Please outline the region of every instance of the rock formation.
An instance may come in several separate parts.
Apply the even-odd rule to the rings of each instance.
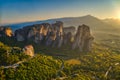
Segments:
[[[92,42],[94,38],[91,36],[90,32],[90,28],[87,26],[83,24],[84,25],[79,26],[77,30],[77,32],[74,38],[74,42],[72,47],[73,49],[78,48],[80,48],[78,49],[82,52],[83,51],[90,51],[91,49]]]
[[[18,42],[19,41],[24,41],[25,40],[24,36],[25,38],[24,34],[25,35],[24,31],[21,29],[15,31],[15,36]]]
[[[4,27],[0,27],[0,36],[6,36],[10,37],[13,36],[13,33],[11,28],[6,26]]]
[[[64,34],[64,39],[63,44],[66,45],[71,45],[73,42],[72,38],[73,39],[74,38],[71,32],[66,33],[68,34]]]
[[[57,47],[59,48],[64,45],[69,45],[73,48],[72,49],[80,48],[78,49],[82,52],[83,51],[90,51],[91,49],[92,42],[94,38],[91,35],[89,27],[86,25],[84,25],[84,24],[78,27],[77,32],[75,28],[75,27],[72,26],[72,27],[63,28],[63,23],[60,21],[56,21],[56,23],[52,24],[47,23],[37,24],[29,26],[24,27],[21,29],[16,30],[15,32],[15,36],[17,41],[26,41],[24,40],[28,41],[31,40],[40,45],[44,45],[53,47]]]
[[[57,23],[52,24],[46,23],[38,24],[30,26],[24,27],[23,29],[19,29],[15,31],[15,36],[17,40],[17,41],[32,40],[37,43],[43,44],[49,46],[51,46],[55,47],[53,46],[61,47],[63,40],[63,23],[59,21],[55,22]]]
[[[51,38],[52,43],[53,42],[52,46],[55,47],[55,46],[60,47],[62,46],[63,38],[63,23],[59,21],[58,21],[54,24],[52,24],[51,29],[51,31],[47,33],[53,33],[49,35],[48,37],[47,44],[48,42]]]
[[[23,48],[23,52],[27,55],[31,56],[32,58],[34,55],[34,49],[32,45],[28,45]]]
[[[74,26],[69,26],[71,27],[64,27],[63,30],[65,34],[69,33],[70,32],[73,34],[71,35],[75,35],[75,32],[76,30]]]

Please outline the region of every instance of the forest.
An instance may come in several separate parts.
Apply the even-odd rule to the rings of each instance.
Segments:
[[[118,40],[113,40],[115,43],[111,45],[110,44],[106,45],[101,41],[100,43],[96,42],[94,42],[92,51],[90,52],[81,52],[81,53],[77,50],[70,50],[70,47],[68,46],[62,46],[62,48],[52,48],[44,46],[40,46],[31,42],[28,42],[28,43],[33,45],[35,49],[35,56],[33,57],[26,55],[21,50],[21,48],[26,44],[18,43],[14,44],[11,42],[15,42],[14,40],[10,39],[3,37],[5,38],[1,38],[0,47],[0,80],[44,80],[119,80],[120,78],[120,62],[120,55],[118,49],[117,49],[119,45],[117,44]],[[20,62],[20,61],[24,61],[17,66],[13,64]],[[108,42],[109,44],[110,40],[104,40]],[[9,66],[14,66],[12,67],[7,67]],[[13,49],[14,47],[14,51]]]

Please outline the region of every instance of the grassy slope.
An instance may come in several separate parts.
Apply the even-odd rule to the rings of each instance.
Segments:
[[[1,73],[0,76],[2,76],[1,79],[5,79],[10,80],[15,79],[19,80],[20,79],[25,80],[29,80],[33,79],[38,80],[58,79],[59,80],[60,78],[64,78],[64,80],[79,80],[77,79],[84,80],[93,80],[100,79],[104,80],[108,79],[109,80],[113,79],[118,80],[120,79],[119,75],[120,73],[120,69],[119,65],[115,66],[115,64],[120,62],[120,55],[116,53],[112,53],[111,51],[104,47],[99,45],[100,44],[95,44],[93,49],[94,51],[90,53],[80,53],[82,54],[76,53],[78,54],[69,52],[71,51],[66,51],[70,53],[71,54],[64,54],[67,56],[68,56],[66,61],[66,59],[65,56],[60,57],[64,59],[65,59],[64,62],[65,63],[64,66],[65,66],[63,70],[59,74],[60,77],[57,76],[57,72],[60,68],[61,63],[59,59],[55,58],[57,57],[55,55],[54,58],[50,56],[41,55],[41,53],[36,55],[36,57],[20,65],[18,68],[14,69],[11,68],[7,69],[0,68]],[[109,72],[108,77],[104,77],[105,73],[108,69],[111,65],[112,66],[112,70]],[[54,53],[52,54],[56,54],[58,53]],[[71,56],[72,53],[73,55]],[[72,65],[71,63],[72,60]]]
[[[59,61],[60,60],[55,58],[58,57],[58,56],[64,60],[65,66],[63,70],[59,74],[60,78],[64,78],[64,80],[79,80],[77,79],[84,80],[94,80],[98,79],[103,80],[110,80],[114,79],[116,80],[120,80],[120,76],[119,78],[120,73],[120,69],[119,65],[115,65],[115,64],[120,62],[120,53],[119,49],[120,47],[119,43],[120,44],[118,36],[111,35],[106,37],[104,36],[106,39],[97,40],[97,43],[95,43],[94,42],[92,51],[88,53],[79,53],[79,51],[77,50],[71,50],[71,48],[67,46],[63,46],[62,48],[54,48],[42,46],[34,44],[33,44],[37,53],[38,53],[36,57],[29,61],[20,65],[21,66],[16,69],[18,70],[10,69],[2,69],[4,68],[0,67],[0,76],[2,80],[7,79],[7,80],[12,79],[17,79],[19,80],[21,77],[23,80],[30,79],[37,79],[42,80],[54,78],[59,79],[56,75],[57,70],[59,70],[61,62]],[[105,73],[108,69],[111,65],[112,67],[107,77],[104,77]],[[21,44],[21,47],[25,45]],[[20,43],[17,45],[15,44],[17,47]],[[45,55],[49,55],[49,56],[45,56]],[[52,56],[54,57],[50,57],[50,56]],[[40,54],[45,54],[43,55]],[[9,43],[8,45],[10,45]],[[14,44],[12,45],[14,46]]]

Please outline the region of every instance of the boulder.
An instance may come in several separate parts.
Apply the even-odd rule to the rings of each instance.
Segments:
[[[31,56],[32,58],[34,55],[34,49],[32,45],[28,45],[23,48],[23,52],[27,55]]]

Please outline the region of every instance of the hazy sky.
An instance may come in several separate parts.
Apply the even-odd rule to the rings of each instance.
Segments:
[[[43,20],[53,18],[67,17],[71,17],[82,16],[90,14],[99,18],[120,18],[120,0],[0,0],[0,24],[10,23],[23,22],[30,21]]]

